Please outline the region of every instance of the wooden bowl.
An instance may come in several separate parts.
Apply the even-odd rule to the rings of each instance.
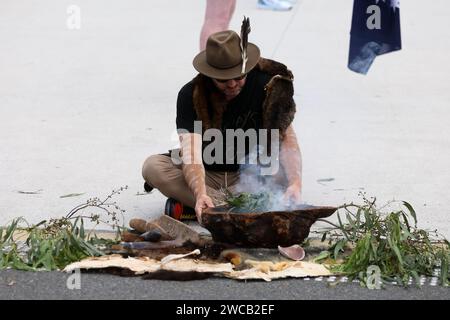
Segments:
[[[221,206],[206,209],[202,215],[202,222],[205,228],[211,232],[214,241],[232,244],[244,247],[256,247],[275,248],[279,245],[284,247],[302,243],[305,238],[309,235],[311,225],[318,219],[330,216],[338,209],[334,207],[310,206],[304,205],[295,210],[285,211],[259,212],[253,213],[237,213],[231,212],[229,207]]]

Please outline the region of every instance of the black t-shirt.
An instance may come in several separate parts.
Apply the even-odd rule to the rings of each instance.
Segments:
[[[224,145],[222,164],[218,163],[209,164],[204,162],[205,170],[222,171],[236,171],[240,168],[237,159],[241,157],[237,153],[237,149],[235,144],[233,153],[234,163],[230,164],[226,157],[230,157],[231,149],[227,149],[226,129],[242,129],[245,131],[248,129],[254,129],[259,130],[262,126],[262,107],[265,97],[264,87],[269,81],[271,76],[258,70],[254,69],[247,76],[245,84],[238,96],[228,102],[226,109],[223,115],[222,127],[218,128],[222,133]],[[194,85],[192,81],[183,86],[178,95],[177,106],[177,116],[176,121],[177,129],[183,129],[193,133],[194,131],[194,121],[199,120],[193,105],[193,89]],[[212,142],[207,141],[202,141],[203,151],[207,145]],[[245,154],[249,154],[249,144],[247,140]]]

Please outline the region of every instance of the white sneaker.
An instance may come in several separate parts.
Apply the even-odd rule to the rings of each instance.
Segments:
[[[286,1],[282,0],[258,0],[257,7],[260,9],[264,9],[278,11],[288,11],[292,9],[292,4]]]

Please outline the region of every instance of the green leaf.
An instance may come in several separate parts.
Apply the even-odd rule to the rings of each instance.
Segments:
[[[348,234],[345,230],[345,226],[342,222],[341,217],[340,219],[340,215],[339,213],[337,214],[339,225],[340,225],[340,229],[344,236],[349,240],[350,240],[350,238]]]
[[[94,256],[100,256],[104,255],[104,253],[96,248],[96,247],[88,242],[83,241],[81,244],[86,249],[89,254],[89,255]]]
[[[355,228],[355,224],[349,213],[346,213],[346,217],[348,222],[352,228]]]
[[[358,227],[357,226],[355,222],[351,217],[349,213],[346,213],[346,217],[348,222],[350,225],[351,232],[352,236],[352,240],[356,238],[357,236]]]
[[[361,215],[362,209],[360,208],[358,208],[355,218],[356,218],[356,222],[355,223],[357,224],[358,228],[361,228]]]
[[[369,229],[369,231],[372,227],[372,221],[370,213],[369,214],[370,209],[366,209],[365,211],[364,209],[364,214],[366,229]]]
[[[403,270],[403,259],[399,249],[396,243],[392,240],[391,236],[388,236],[387,239],[389,243],[389,245],[397,257],[398,261],[399,261],[401,270]]]
[[[413,218],[415,223],[415,226],[417,226],[417,218],[416,213],[412,206],[408,202],[404,201],[402,201],[404,206],[409,210],[409,212]]]
[[[374,240],[376,239],[371,239],[370,242],[370,246],[372,250],[372,254],[371,258],[376,261],[378,258],[378,245],[376,241]]]
[[[413,238],[413,236],[410,232],[410,229],[404,224],[400,224],[401,231],[400,240],[402,242],[407,240]]]
[[[407,228],[408,233],[410,232],[411,228],[409,224],[408,219],[405,213],[403,212],[401,212],[403,219],[405,223],[406,228]]]
[[[416,272],[418,271],[413,270],[412,269],[411,274],[413,277],[417,286],[420,286],[420,277],[418,273]]]
[[[441,264],[440,269],[440,281],[441,285],[448,285],[449,283],[449,255],[443,250],[441,251],[440,264]]]
[[[14,233],[17,229],[19,221],[20,223],[21,218],[16,218],[18,219],[14,219],[12,223],[6,228],[6,230],[3,242],[5,242],[5,243],[12,240]]]
[[[335,260],[337,260],[338,256],[340,251],[344,251],[343,249],[345,245],[348,242],[345,240],[341,240],[337,242],[334,248],[334,253],[333,255]]]
[[[80,231],[79,236],[81,239],[85,239],[84,221],[85,220],[81,219]]]
[[[328,251],[322,251],[319,255],[315,257],[315,258],[311,261],[315,263],[325,259],[329,258],[330,254],[330,252]]]

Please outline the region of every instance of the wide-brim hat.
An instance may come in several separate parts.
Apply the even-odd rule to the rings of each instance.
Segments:
[[[243,62],[241,48],[240,44],[241,40],[237,33],[230,30],[213,33],[207,40],[206,49],[198,54],[193,60],[193,66],[198,72],[211,78],[222,80],[237,78],[249,72],[255,67],[259,60],[260,56],[260,50],[254,43],[248,43],[247,48],[247,59],[244,70],[242,70]]]

